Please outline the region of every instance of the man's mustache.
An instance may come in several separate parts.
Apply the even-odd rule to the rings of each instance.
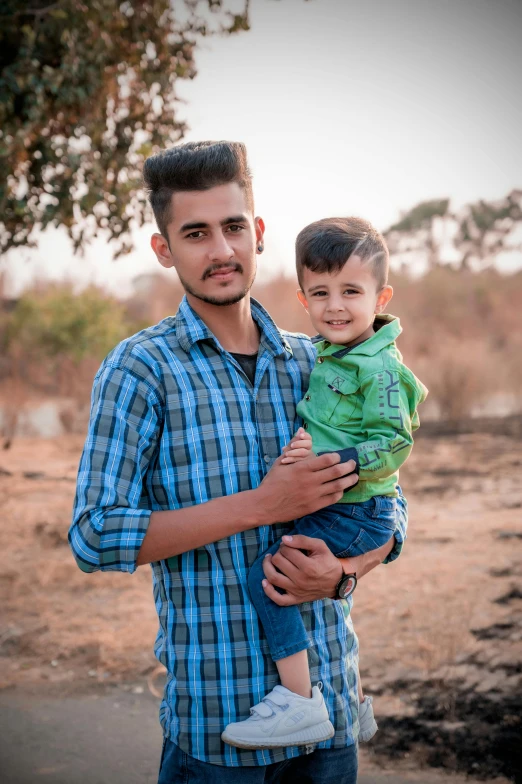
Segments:
[[[213,265],[206,269],[203,274],[202,280],[206,280],[210,276],[216,272],[221,271],[230,270],[237,271],[241,273],[243,272],[243,268],[241,264],[237,263],[230,264],[229,263],[224,265]]]

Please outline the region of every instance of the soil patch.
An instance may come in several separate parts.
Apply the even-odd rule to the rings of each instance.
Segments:
[[[522,745],[522,580],[520,540],[522,535],[521,443],[515,421],[490,433],[431,434],[419,439],[400,479],[410,504],[410,534],[403,554],[394,564],[374,570],[357,588],[353,613],[361,648],[361,669],[365,690],[375,695],[375,710],[381,730],[365,754],[373,765],[424,765],[465,772],[488,781],[498,774],[522,783],[520,752]],[[0,631],[0,687],[14,687],[18,693],[45,684],[54,692],[127,683],[146,693],[161,682],[152,650],[157,628],[149,567],[139,568],[134,575],[115,573],[84,574],[76,567],[66,542],[82,437],[70,435],[54,439],[20,439],[0,454],[0,541],[4,566],[0,580],[2,623]]]

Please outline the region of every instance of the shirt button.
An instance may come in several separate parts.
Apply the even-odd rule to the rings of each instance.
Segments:
[[[267,464],[271,462],[271,460],[270,456],[266,455],[264,457],[265,464],[266,462]]]
[[[308,393],[305,397],[305,401],[310,401],[311,399],[311,397]]]
[[[323,357],[319,357],[317,360],[318,363],[321,364],[324,362],[324,358]]]

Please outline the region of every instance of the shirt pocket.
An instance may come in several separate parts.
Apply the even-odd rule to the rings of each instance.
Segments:
[[[333,426],[342,425],[351,419],[357,404],[357,395],[359,388],[357,380],[341,373],[334,368],[325,372],[319,392],[318,418],[322,421]]]

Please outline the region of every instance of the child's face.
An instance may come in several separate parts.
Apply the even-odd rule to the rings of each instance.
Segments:
[[[372,273],[370,264],[363,264],[358,256],[352,256],[337,274],[311,272],[307,267],[303,271],[303,290],[298,292],[298,297],[308,312],[313,325],[317,332],[331,343],[349,346],[361,342],[374,334],[373,323],[375,315],[383,311],[392,297],[393,291],[389,285],[378,289],[378,283]]]

